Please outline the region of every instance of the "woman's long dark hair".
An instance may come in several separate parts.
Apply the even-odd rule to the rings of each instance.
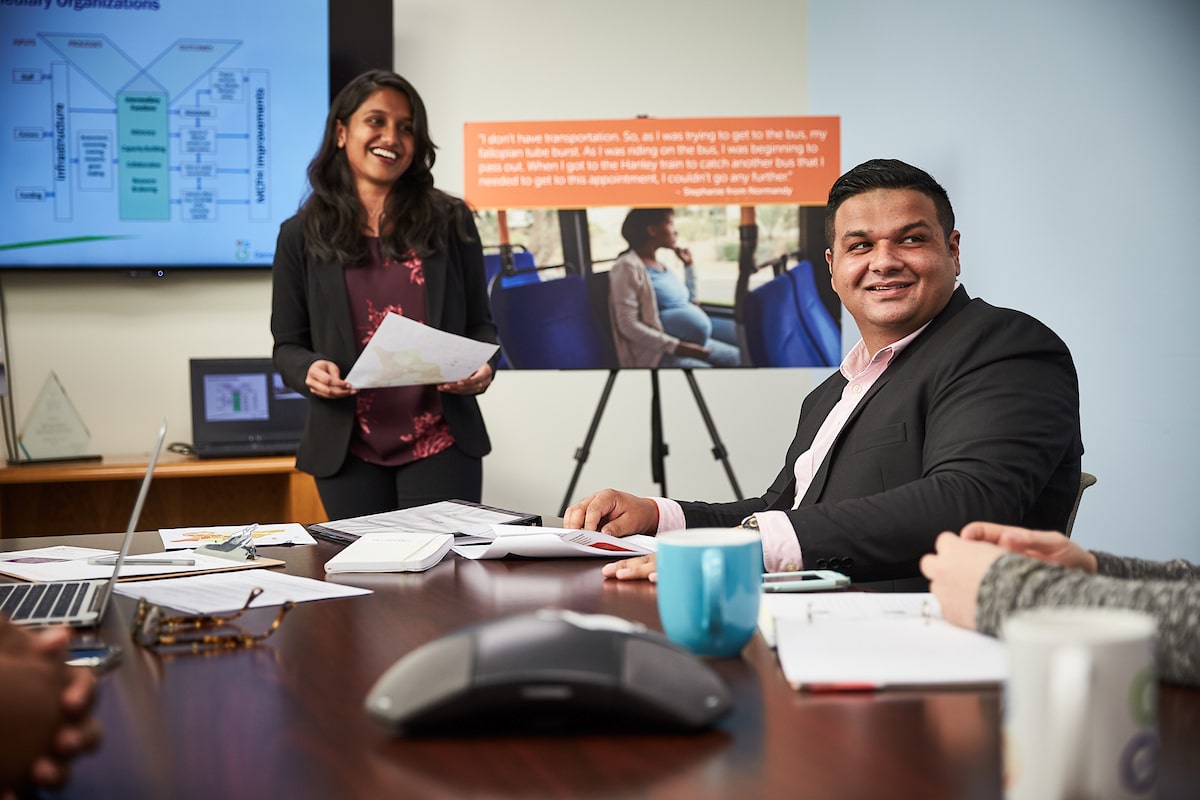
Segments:
[[[431,170],[436,158],[436,147],[429,135],[425,106],[415,88],[402,76],[387,70],[373,70],[358,75],[340,91],[331,104],[320,149],[308,167],[310,191],[298,211],[303,221],[307,248],[317,258],[348,265],[362,262],[367,256],[367,243],[362,231],[367,222],[345,151],[337,146],[337,123],[348,126],[352,115],[374,92],[384,88],[397,90],[408,98],[413,114],[414,151],[411,165],[393,185],[387,198],[380,224],[382,254],[399,261],[411,250],[423,257],[445,245],[439,241],[439,221],[454,210],[456,203],[447,195],[435,188]]]

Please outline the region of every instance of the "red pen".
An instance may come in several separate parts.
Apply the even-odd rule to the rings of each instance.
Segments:
[[[808,692],[817,693],[848,692],[870,692],[879,690],[884,687],[878,684],[863,682],[841,682],[837,683],[818,683],[803,685],[801,689]]]

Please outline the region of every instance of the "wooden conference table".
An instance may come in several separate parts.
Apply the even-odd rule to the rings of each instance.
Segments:
[[[468,798],[472,797],[689,798],[996,798],[1001,796],[1000,690],[804,695],[785,683],[774,655],[756,636],[740,658],[710,661],[732,689],[736,710],[713,730],[693,735],[581,735],[395,739],[362,711],[364,696],[382,672],[403,654],[445,633],[480,620],[547,607],[613,614],[660,629],[652,584],[602,581],[599,560],[471,562],[450,556],[427,573],[341,576],[346,582],[374,589],[372,595],[300,604],[268,642],[246,651],[160,656],[133,646],[127,637],[134,601],[118,596],[100,633],[127,646],[123,663],[102,678],[97,711],[106,732],[100,750],[78,759],[62,796],[94,798]],[[1164,685],[1160,693],[1160,798],[1197,797],[1200,776],[1200,691]],[[265,555],[285,559],[291,574],[323,578],[323,564],[339,547],[324,542],[315,547],[263,548]],[[4,540],[5,551],[62,544],[116,548],[120,537],[104,535]],[[255,609],[245,628],[260,631],[274,615],[275,609]],[[162,549],[156,533],[140,533],[134,552]]]

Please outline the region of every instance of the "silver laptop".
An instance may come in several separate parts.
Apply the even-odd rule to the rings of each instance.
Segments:
[[[90,627],[98,625],[103,619],[119,572],[128,553],[133,537],[166,436],[168,421],[164,418],[131,515],[111,576],[105,579],[40,583],[0,583],[0,612],[17,625],[67,625],[73,627]]]

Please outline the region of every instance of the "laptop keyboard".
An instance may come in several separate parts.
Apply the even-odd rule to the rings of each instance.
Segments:
[[[34,619],[46,619],[53,620],[66,619],[77,616],[91,581],[67,581],[62,582],[31,584],[0,584],[0,611],[14,621]]]

